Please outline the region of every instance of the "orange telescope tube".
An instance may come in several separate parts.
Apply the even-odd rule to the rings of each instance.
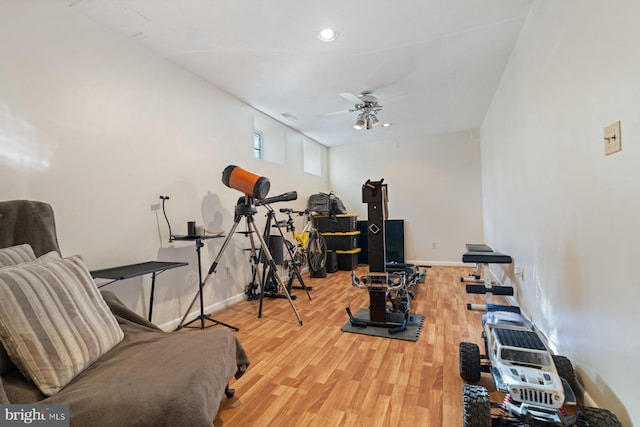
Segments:
[[[270,182],[268,178],[259,176],[243,169],[235,165],[229,165],[224,170],[222,174],[222,182],[228,187],[239,191],[257,199],[264,199],[267,195],[270,189]]]

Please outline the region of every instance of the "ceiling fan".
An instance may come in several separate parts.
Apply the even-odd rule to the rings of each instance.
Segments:
[[[359,130],[364,129],[368,130],[380,124],[377,115],[383,108],[383,106],[379,104],[378,99],[369,91],[364,91],[358,96],[348,93],[340,93],[339,95],[351,102],[354,103],[354,107],[348,110],[340,111],[332,113],[328,113],[327,115],[341,114],[347,112],[359,112],[355,125],[354,123],[354,128]]]

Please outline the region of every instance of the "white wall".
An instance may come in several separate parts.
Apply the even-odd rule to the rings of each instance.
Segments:
[[[640,300],[636,263],[639,255],[640,219],[640,119],[640,3],[636,1],[536,1],[481,129],[485,230],[487,243],[512,255],[516,265],[524,267],[524,280],[516,282],[519,303],[548,337],[558,352],[572,359],[590,397],[599,405],[614,411],[625,425],[640,425],[640,372],[637,368],[640,351],[640,318],[637,307]],[[622,122],[622,152],[604,157],[603,128],[618,120]],[[498,273],[513,281],[513,271]]]
[[[378,180],[382,178],[388,185],[389,219],[405,219],[405,250],[407,261],[436,265],[441,264],[460,263],[466,242],[483,242],[480,158],[480,147],[477,129],[463,132],[425,136],[395,141],[384,141],[357,145],[333,147],[329,148],[330,188],[343,200],[349,212],[358,214],[359,219],[367,220],[367,205],[362,202],[362,186],[367,179]]]
[[[90,270],[156,259],[189,261],[189,267],[173,270],[158,276],[153,322],[161,325],[181,318],[197,289],[196,251],[193,242],[168,244],[168,231],[160,207],[159,195],[171,196],[166,208],[175,233],[186,233],[186,221],[194,220],[211,230],[227,232],[232,227],[234,206],[241,193],[223,186],[220,173],[230,163],[271,179],[270,196],[297,189],[301,198],[290,206],[305,207],[307,195],[328,189],[326,166],[323,177],[303,173],[302,135],[283,126],[286,148],[284,166],[253,159],[253,124],[256,111],[136,44],[134,40],[112,34],[59,2],[1,2],[0,8],[0,200],[29,199],[50,202],[55,210],[62,255],[82,254]],[[249,265],[243,249],[247,244],[245,237],[235,236],[223,257],[217,272],[205,289],[205,305],[209,307],[241,294],[248,281]],[[143,315],[147,313],[149,277],[108,285],[128,305]],[[203,270],[207,271],[222,244],[222,239],[209,240],[203,250]],[[261,227],[265,212],[261,207],[255,219]],[[230,268],[231,278],[222,278],[225,267]],[[323,161],[326,165],[326,149],[322,148]]]

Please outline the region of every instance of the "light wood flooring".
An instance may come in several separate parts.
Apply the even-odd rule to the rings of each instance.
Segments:
[[[399,340],[342,332],[340,328],[348,320],[345,308],[350,297],[353,313],[368,305],[368,292],[351,286],[350,272],[340,271],[322,279],[304,277],[305,284],[312,287],[310,301],[303,290],[294,289],[295,305],[304,323],[300,327],[288,299],[265,299],[262,318],[257,318],[259,301],[244,301],[212,314],[213,318],[241,328],[237,335],[253,361],[245,375],[230,385],[237,390],[235,396],[222,402],[215,426],[456,426],[462,425],[462,381],[459,376],[458,346],[461,340],[481,343],[481,312],[466,310],[466,303],[484,303],[484,295],[467,295],[459,277],[468,275],[473,269],[458,267],[434,267],[428,270],[426,283],[414,285],[415,296],[411,311],[426,316],[418,342]],[[363,275],[368,271],[366,267],[359,267],[356,274]],[[483,378],[482,384],[490,387],[490,378]]]

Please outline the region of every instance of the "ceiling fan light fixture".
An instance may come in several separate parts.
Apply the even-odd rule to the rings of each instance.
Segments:
[[[370,130],[382,124],[377,117],[377,113],[383,110],[382,106],[378,104],[378,99],[369,92],[362,92],[360,96],[357,97],[349,93],[340,93],[340,95],[349,101],[355,102],[354,107],[348,111],[354,112],[358,112],[357,119],[353,127],[357,130],[361,130],[363,129]],[[382,127],[387,127],[391,124],[385,123]]]
[[[356,122],[353,127],[354,127],[354,129],[360,130],[364,128],[366,125],[366,118],[364,113],[360,113],[362,114],[359,114]]]
[[[325,28],[320,31],[318,37],[321,41],[326,42],[331,42],[336,40],[338,36],[338,32],[330,28]]]

